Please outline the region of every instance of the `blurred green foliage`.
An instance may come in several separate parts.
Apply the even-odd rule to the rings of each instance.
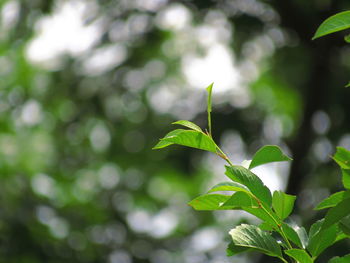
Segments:
[[[350,50],[340,37],[310,42],[312,35],[320,22],[330,15],[350,7],[348,1],[279,1],[237,0],[211,1],[121,0],[117,1],[71,0],[2,0],[1,5],[0,54],[0,126],[0,262],[49,262],[105,262],[120,263],[143,262],[161,263],[174,262],[229,262],[224,253],[226,234],[233,222],[243,220],[240,214],[221,212],[216,214],[194,212],[186,203],[224,176],[221,161],[203,153],[179,148],[157,152],[150,151],[158,139],[168,131],[168,124],[178,119],[190,119],[206,127],[205,86],[214,81],[219,89],[213,99],[213,136],[226,147],[235,163],[247,159],[263,144],[279,144],[293,155],[293,167],[273,167],[266,172],[272,172],[282,188],[286,183],[287,173],[291,171],[287,192],[301,194],[297,204],[304,217],[296,219],[307,222],[318,215],[308,210],[331,191],[340,187],[339,174],[329,157],[334,151],[334,145],[350,146],[349,90],[342,88],[348,81]],[[329,253],[341,254],[344,248],[340,246]],[[254,254],[251,259],[241,258],[241,262],[259,260]]]

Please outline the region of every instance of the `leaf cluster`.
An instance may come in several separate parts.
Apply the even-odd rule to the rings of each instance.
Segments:
[[[272,192],[252,170],[258,166],[273,162],[292,161],[278,146],[272,145],[264,146],[255,153],[248,166],[234,165],[228,157],[215,142],[212,137],[211,120],[211,96],[213,83],[207,88],[208,94],[208,130],[203,131],[199,126],[189,121],[181,120],[173,123],[189,129],[176,129],[168,133],[153,149],[160,149],[175,144],[205,150],[216,154],[227,162],[225,174],[229,181],[222,182],[214,186],[206,193],[190,201],[189,205],[196,210],[204,211],[227,210],[240,210],[245,211],[260,219],[262,224],[256,225],[241,224],[230,230],[231,241],[227,249],[227,255],[231,256],[248,251],[257,251],[285,262],[313,263],[323,251],[338,241],[350,237],[350,151],[339,147],[333,158],[342,170],[342,181],[345,189],[330,196],[316,206],[315,210],[329,209],[324,218],[314,223],[308,231],[303,227],[298,225],[289,218],[293,210],[296,197],[280,191]],[[348,262],[348,256],[331,259],[328,263]]]

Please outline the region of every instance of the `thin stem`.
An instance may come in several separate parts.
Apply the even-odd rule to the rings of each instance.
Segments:
[[[280,233],[282,237],[285,241],[288,247],[288,249],[292,249],[293,248],[290,243],[280,224],[277,221],[266,208],[262,205],[261,206],[261,207],[268,215],[271,219],[275,222],[279,229],[279,233]],[[287,262],[288,263],[288,262],[283,259],[283,261]],[[295,261],[293,260],[293,262],[297,262]]]
[[[293,248],[290,243],[283,230],[280,224],[271,214],[262,204],[261,207],[268,215],[271,219],[275,222],[279,229],[279,231],[286,243],[289,249],[292,249]]]
[[[212,137],[212,133],[211,122],[211,113],[212,112],[208,111],[208,122],[209,136]]]
[[[219,152],[218,151],[217,155],[226,161],[230,166],[234,166],[233,164],[226,154],[222,151],[218,145],[216,145],[217,149]]]

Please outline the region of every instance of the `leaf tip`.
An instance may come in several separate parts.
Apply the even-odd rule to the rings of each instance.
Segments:
[[[160,148],[159,143],[157,143],[153,148],[152,146],[152,150],[156,150],[161,149],[161,146]]]
[[[319,38],[320,36],[317,32],[312,36],[311,40],[314,40]]]
[[[214,83],[213,81],[209,86],[208,85],[206,89],[209,94],[210,95],[211,95]]]

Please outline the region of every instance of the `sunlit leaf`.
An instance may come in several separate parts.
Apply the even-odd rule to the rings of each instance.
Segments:
[[[292,159],[283,153],[281,149],[277,146],[273,145],[266,145],[258,150],[253,157],[251,162],[249,166],[249,169],[268,163],[275,162],[288,161],[292,160]]]
[[[188,130],[178,129],[174,131],[169,133],[166,136],[160,140],[162,141],[156,145],[153,149],[158,149],[163,148],[170,145],[175,144],[191,147],[216,153],[216,145],[214,141],[208,136],[204,133],[192,130]]]
[[[213,83],[209,85],[206,89],[208,93],[207,107],[208,123],[209,134],[211,135],[212,134],[211,121],[212,102],[212,92],[213,84],[215,83]]]
[[[255,216],[263,221],[272,227],[273,227],[276,229],[278,228],[278,224],[280,224],[279,219],[277,218],[275,218],[275,214],[270,210],[267,208],[266,208],[269,213],[268,213],[263,209],[259,207],[260,208],[250,207],[242,207],[242,211],[243,210]]]
[[[226,202],[231,197],[226,195],[212,194],[205,194],[194,199],[188,203],[188,204],[196,210],[223,210],[232,209],[228,207],[222,207],[220,206]]]
[[[250,195],[245,192],[236,192],[221,206],[224,207],[258,207],[258,205],[257,201],[253,199]]]
[[[273,225],[272,225],[265,221],[263,221],[259,226],[260,229],[267,231],[273,231],[275,230]]]
[[[343,30],[350,28],[350,11],[344,11],[332,16],[327,19],[320,25],[312,39],[315,39],[329,34]]]
[[[337,150],[333,157],[333,158],[340,167],[342,170],[342,181],[345,188],[350,189],[350,151],[342,147],[337,147]]]
[[[303,248],[303,245],[298,234],[291,226],[286,223],[282,223],[282,229],[286,235],[289,240],[291,241],[300,248]]]
[[[211,112],[212,110],[212,92],[213,84],[215,83],[211,83],[206,89],[208,93],[207,108],[207,112]]]
[[[342,147],[337,147],[337,150],[333,158],[342,169],[350,169],[350,151]]]
[[[343,185],[346,189],[350,189],[350,169],[342,169],[342,181]]]
[[[229,232],[232,238],[233,244],[236,246],[246,247],[255,250],[259,251],[268,255],[274,257],[282,258],[281,248],[273,237],[269,233],[262,230],[256,226],[244,224],[236,227]]]
[[[163,140],[161,140],[151,149],[159,149],[164,148],[173,144],[174,144],[174,143]],[[177,129],[172,131],[165,135],[167,136],[163,137],[166,138],[170,137],[175,136],[183,131],[182,129]]]
[[[344,37],[345,42],[350,43],[350,35],[349,34]]]
[[[290,249],[285,251],[285,253],[291,257],[299,262],[304,263],[313,263],[313,261],[309,254],[304,250],[298,249]]]
[[[349,263],[350,261],[350,254],[349,254],[347,255],[346,255],[342,257],[335,257],[330,260],[329,263]]]
[[[243,191],[248,193],[249,191],[249,189],[245,186],[239,183],[235,182],[223,182],[216,185],[209,190],[208,193],[222,191]]]
[[[241,166],[226,166],[226,173],[225,173],[232,181],[237,182],[244,185],[258,198],[264,203],[268,206],[271,206],[272,200],[271,192],[270,191],[263,183],[260,178],[253,173],[249,170]]]
[[[185,120],[181,120],[177,121],[171,124],[174,124],[181,125],[196,131],[201,132],[202,132],[202,130],[199,126],[192,122]]]
[[[335,193],[325,199],[318,204],[315,208],[315,210],[321,210],[327,208],[333,207],[335,206],[343,200],[349,198],[350,196],[350,191],[342,191]]]
[[[276,213],[282,220],[289,216],[293,209],[296,197],[292,195],[289,195],[281,191],[276,191],[273,193],[272,204],[273,208]]]
[[[328,210],[327,214],[326,214],[324,222],[322,226],[322,229],[326,229],[331,226],[337,223],[342,219],[348,215],[350,214],[350,198],[346,198],[348,199],[344,199],[335,206]]]
[[[336,240],[337,233],[337,229],[336,225],[333,225],[326,229],[322,230],[322,226],[324,222],[324,219],[322,219],[313,224],[310,229],[309,234],[309,240],[308,249],[312,255],[313,257],[317,257],[319,255],[327,248],[333,244]]]
[[[336,238],[334,242],[335,243],[344,239],[349,238],[348,234],[347,236],[339,227],[339,230],[337,234]]]
[[[293,228],[296,232],[297,233],[302,244],[302,247],[305,248],[308,246],[309,240],[307,233],[304,227],[294,226],[293,227]]]

